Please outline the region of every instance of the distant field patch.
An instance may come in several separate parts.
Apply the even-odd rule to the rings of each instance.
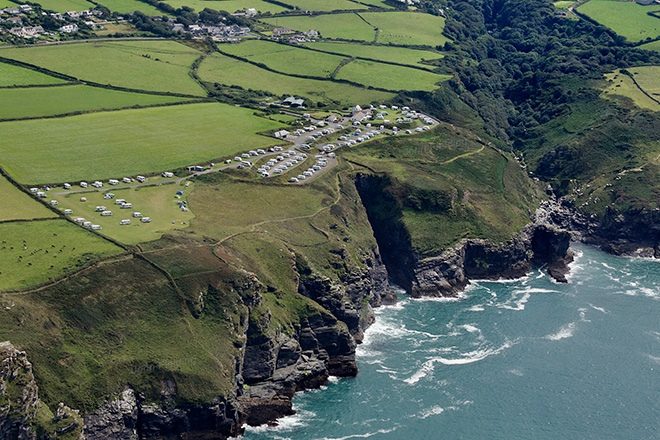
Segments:
[[[438,83],[449,78],[447,75],[440,75],[430,72],[406,67],[361,60],[355,60],[342,67],[337,76],[338,79],[344,79],[368,86],[380,88],[393,91],[412,90],[430,91],[438,88]]]
[[[47,208],[31,198],[20,190],[15,187],[4,177],[0,175],[0,194],[2,194],[2,201],[0,204],[0,221],[23,219],[48,218],[55,217],[55,214]]]
[[[554,6],[558,9],[568,9],[575,4],[575,1],[566,0],[562,0],[560,1],[556,1],[554,2]]]
[[[42,85],[61,84],[67,81],[32,70],[5,63],[0,62],[0,87],[24,86],[31,85]]]
[[[50,116],[68,113],[106,110],[131,107],[149,106],[176,102],[185,99],[170,96],[152,95],[119,91],[80,85],[37,88],[16,88],[0,89],[0,119],[16,119],[21,118]]]
[[[112,11],[124,14],[132,13],[136,11],[140,11],[146,15],[155,16],[168,15],[151,5],[137,0],[102,0],[98,2]]]
[[[220,49],[226,52],[267,66],[272,69],[283,73],[323,77],[329,77],[332,73],[346,57],[331,55],[263,40],[249,40],[239,44],[223,45]]]
[[[437,16],[424,13],[400,12],[366,12],[359,15],[378,30],[378,37],[376,41],[380,43],[391,43],[399,45],[403,45],[436,46],[444,44],[448,39],[442,35],[445,23],[444,17]]]
[[[253,8],[262,13],[270,12],[271,13],[276,13],[286,11],[287,9],[279,5],[261,0],[165,0],[165,3],[169,4],[177,8],[184,6],[188,6],[197,11],[200,11],[206,8],[225,11],[232,13],[244,9]]]
[[[660,36],[660,19],[648,15],[648,12],[656,11],[660,10],[660,5],[643,6],[638,4],[633,1],[609,0],[591,0],[577,8],[578,11],[588,16],[599,23],[611,29],[628,40],[634,42],[641,41],[647,38],[655,38]]]
[[[358,3],[368,5],[374,7],[386,9],[392,9],[394,8],[390,5],[389,5],[382,0],[353,0]]]
[[[60,277],[67,272],[83,266],[87,263],[103,257],[121,253],[122,249],[64,220],[55,219],[41,221],[0,223],[0,281],[0,290],[13,290],[29,288]]]
[[[282,2],[304,11],[324,11],[347,10],[363,10],[368,8],[368,6],[363,5],[347,0],[284,0]]]
[[[397,63],[420,67],[429,68],[434,67],[422,62],[439,59],[444,56],[437,52],[399,47],[378,45],[368,45],[352,43],[332,42],[316,42],[305,45],[308,47],[320,50],[344,55]]]
[[[190,75],[191,66],[195,59],[201,55],[199,51],[173,41],[146,41],[124,41],[94,42],[24,48],[3,49],[1,55],[72,76],[79,79],[128,88],[162,92],[171,92],[195,95],[206,95]]]
[[[640,46],[638,46],[642,49],[648,50],[652,50],[660,52],[660,40],[659,40],[644,44]]]
[[[349,40],[372,41],[375,39],[375,30],[355,13],[346,13],[342,14],[331,14],[311,16],[288,16],[268,18],[261,20],[276,27],[284,27],[300,31],[317,30],[323,38]]]
[[[126,175],[156,172],[232,155],[255,147],[274,144],[273,140],[256,133],[276,129],[280,126],[277,122],[255,116],[252,110],[219,103],[205,103],[97,113],[54,119],[31,120],[0,123],[0,131],[13,142],[0,144],[0,162],[13,177],[22,182],[59,182],[110,178]]]
[[[59,201],[59,208],[73,210],[72,217],[82,217],[102,226],[101,233],[125,244],[134,244],[156,240],[165,233],[188,227],[194,216],[191,211],[182,211],[176,202],[186,200],[187,194],[192,190],[192,186],[187,188],[182,185],[169,184],[157,186],[115,190],[108,187],[106,192],[113,192],[117,198],[122,198],[133,205],[133,209],[122,209],[111,200],[102,198],[105,192],[96,192],[69,194],[53,197]],[[105,206],[114,213],[106,218],[95,211],[96,206]],[[139,218],[132,218],[132,212],[140,212],[143,216],[152,218],[150,223],[142,223]],[[121,219],[131,219],[131,225],[120,225]],[[184,191],[184,196],[180,198],[175,198],[178,190]],[[86,198],[86,203],[79,200],[83,194]]]
[[[641,66],[627,69],[634,75],[635,79],[641,88],[648,93],[657,99],[660,99],[660,66]]]
[[[41,5],[43,9],[57,12],[78,11],[83,11],[95,8],[95,5],[91,3],[84,0],[36,0],[33,2]]]
[[[641,68],[639,67],[627,69],[635,76],[639,86],[629,76],[622,73],[618,70],[605,76],[609,83],[604,92],[606,96],[609,95],[622,96],[631,99],[634,104],[642,108],[655,111],[660,111],[660,104],[656,101],[660,99],[658,95],[657,76],[660,72],[660,67],[654,66],[647,68]],[[644,92],[655,95],[655,100],[648,96]],[[644,84],[648,84],[649,90],[644,89]],[[639,77],[633,73],[639,71]]]
[[[293,94],[311,99],[314,103],[321,101],[327,104],[333,103],[346,106],[351,105],[385,101],[391,99],[394,95],[389,93],[366,89],[350,85],[321,80],[298,78],[272,72],[244,62],[217,53],[203,60],[199,70],[200,77],[205,81],[218,83],[230,86],[238,86],[244,89],[264,91],[276,96]]]

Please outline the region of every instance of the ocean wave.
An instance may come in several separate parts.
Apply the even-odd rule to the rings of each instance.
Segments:
[[[483,305],[477,304],[478,305],[474,305],[466,309],[466,311],[476,312],[480,312],[485,311],[485,307]]]
[[[608,314],[609,312],[605,309],[601,307],[593,305],[594,304],[589,303],[589,305],[591,308],[604,314]]]
[[[277,425],[272,425],[266,424],[258,426],[254,426],[244,425],[245,431],[253,433],[278,432],[286,432],[294,430],[301,427],[308,426],[315,418],[316,414],[312,411],[302,409],[298,409],[294,406],[295,414],[277,419]]]
[[[457,302],[462,300],[466,298],[465,292],[460,292],[457,296],[451,297],[428,297],[414,298],[410,298],[411,301],[418,302],[438,302],[442,303]]]
[[[386,429],[381,429],[376,431],[360,434],[355,434],[339,437],[324,437],[318,440],[346,440],[358,438],[369,438],[381,434],[386,434],[394,431],[399,428],[397,427]]]
[[[582,260],[584,256],[584,252],[580,250],[570,248],[574,251],[574,257],[572,262],[568,264],[569,271],[565,276],[568,282],[568,283],[572,283],[573,280],[576,275],[584,270],[584,265],[582,264]]]
[[[413,385],[433,372],[437,363],[449,366],[465,365],[477,362],[485,359],[491,356],[496,355],[516,344],[514,342],[508,341],[499,347],[495,348],[478,349],[470,352],[461,353],[455,358],[450,358],[439,356],[428,359],[422,365],[415,373],[408,378],[403,380],[406,384]]]
[[[649,354],[647,354],[648,358],[655,363],[659,365],[660,365],[660,357]]]
[[[650,298],[654,300],[660,300],[660,289],[656,289],[645,287],[640,287],[636,282],[631,282],[630,285],[636,288],[634,289],[628,289],[623,292],[625,295],[637,297],[646,297]]]
[[[551,293],[560,293],[559,291],[551,289],[528,287],[524,289],[519,289],[513,290],[511,298],[504,302],[496,305],[498,308],[511,310],[516,311],[521,311],[525,309],[526,305],[530,298],[532,294]]]

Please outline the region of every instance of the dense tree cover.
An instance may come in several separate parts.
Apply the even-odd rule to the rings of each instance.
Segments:
[[[557,16],[550,0],[448,0],[437,4],[447,6],[447,20],[445,32],[453,41],[447,44],[447,49],[454,49],[454,55],[446,57],[445,61],[458,77],[452,84],[463,100],[482,116],[488,132],[504,139],[523,137],[528,130],[552,119],[566,111],[569,103],[579,99],[578,92],[567,84],[574,80],[597,79],[605,72],[616,68],[651,62],[658,63],[660,59],[656,53],[632,48],[607,29],[582,20],[569,20]]]

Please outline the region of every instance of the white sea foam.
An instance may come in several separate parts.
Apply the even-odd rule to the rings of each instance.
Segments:
[[[262,433],[267,432],[285,432],[292,431],[295,429],[306,426],[315,419],[316,413],[306,410],[296,409],[294,405],[295,414],[277,419],[277,425],[272,426],[267,424],[254,427],[248,425],[244,425],[246,432]]]
[[[397,427],[386,429],[381,429],[376,431],[360,434],[354,434],[346,436],[340,437],[324,437],[319,440],[346,440],[360,438],[369,438],[381,434],[386,434],[395,431]]]
[[[483,305],[474,305],[466,309],[467,311],[476,312],[480,312],[485,311],[485,309]]]
[[[604,314],[608,314],[609,312],[605,309],[601,307],[593,305],[594,304],[589,303],[589,305],[591,308]]]
[[[336,376],[329,376],[328,378],[328,382],[332,384],[335,384],[339,382],[340,378]]]
[[[558,341],[563,339],[567,339],[573,336],[575,332],[576,324],[574,321],[563,326],[556,332],[545,336],[544,338],[553,341]]]
[[[426,419],[426,418],[442,414],[446,411],[446,409],[440,406],[435,406],[421,412],[417,417],[421,419]]]
[[[460,292],[457,296],[451,297],[429,297],[415,298],[411,298],[411,301],[420,302],[438,302],[442,303],[457,302],[462,300],[466,298],[465,292]]]
[[[524,374],[521,369],[516,368],[508,370],[509,373],[514,375],[517,376],[522,377]]]
[[[465,365],[477,362],[487,358],[488,357],[498,354],[514,345],[516,343],[508,341],[498,348],[483,348],[465,353],[460,353],[458,358],[450,358],[439,356],[428,359],[422,365],[412,376],[404,380],[404,382],[413,385],[433,372],[435,367],[435,364],[438,363],[449,366]]]
[[[650,360],[659,365],[660,365],[660,357],[649,354],[647,355]]]
[[[547,293],[560,293],[559,291],[550,289],[528,287],[524,289],[517,289],[512,292],[512,297],[503,303],[497,305],[498,308],[507,309],[509,310],[520,311],[524,310],[526,305],[530,298],[532,294]]]
[[[574,277],[580,272],[584,270],[584,266],[582,263],[582,261],[584,254],[581,250],[573,249],[574,253],[574,257],[572,262],[568,266],[570,271],[566,274],[566,278],[569,283],[572,282]]]

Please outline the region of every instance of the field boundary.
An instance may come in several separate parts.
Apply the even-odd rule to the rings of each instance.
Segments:
[[[209,98],[198,98],[200,99],[186,101],[167,103],[144,105],[136,105],[111,109],[101,109],[71,112],[53,115],[37,116],[31,116],[20,118],[0,118],[0,123],[9,122],[49,119],[54,119],[98,113],[109,113],[118,111],[133,110],[174,106],[193,104],[216,102],[217,101]]]
[[[373,90],[388,93],[395,93],[408,92],[411,90],[389,89],[374,86],[370,86],[348,80],[329,77],[321,77],[306,75],[293,74],[279,71],[261,63],[255,62],[237,55],[225,52],[219,49],[216,44],[217,52],[223,55],[236,60],[250,64],[270,72],[295,78],[331,82],[353,86],[366,90]],[[435,73],[427,70],[425,71],[429,73]],[[344,66],[340,63],[342,67]]]
[[[660,100],[656,98],[651,94],[646,91],[638,82],[635,77],[636,76],[626,69],[622,69],[621,73],[629,77],[635,85],[640,92],[642,93],[654,102],[660,105]]]
[[[187,94],[172,92],[164,92],[142,89],[138,89],[99,83],[92,81],[81,79],[32,64],[9,58],[4,57],[0,55],[0,62],[4,62],[8,64],[12,64],[21,67],[26,68],[55,77],[76,83],[93,87],[102,88],[113,90],[162,96],[167,96],[187,98],[194,98],[199,99],[204,98],[204,96]]]

